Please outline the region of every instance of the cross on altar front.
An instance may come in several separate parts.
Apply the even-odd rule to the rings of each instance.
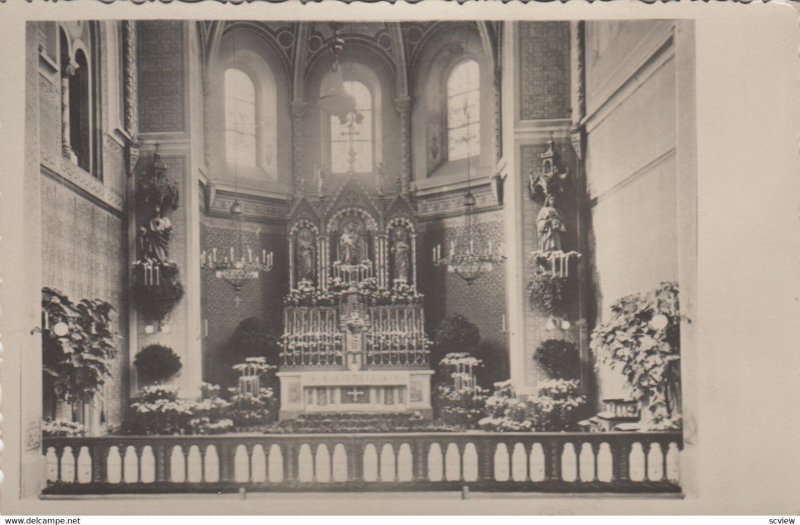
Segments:
[[[367,393],[363,391],[354,387],[351,391],[344,392],[346,393],[344,394],[348,396],[351,398],[352,402],[357,402],[360,397],[361,396]]]

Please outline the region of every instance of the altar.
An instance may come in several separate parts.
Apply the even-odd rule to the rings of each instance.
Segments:
[[[417,292],[417,224],[414,208],[408,197],[399,191],[393,195],[369,192],[354,178],[349,178],[331,195],[319,191],[314,195],[298,194],[292,204],[287,223],[290,260],[288,277],[291,288],[284,301],[284,323],[279,370],[281,408],[279,418],[286,419],[309,413],[360,412],[368,413],[413,412],[431,416],[431,369],[429,361],[429,341],[425,334],[423,296]]]

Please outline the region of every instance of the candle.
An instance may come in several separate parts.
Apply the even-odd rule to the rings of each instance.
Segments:
[[[248,258],[248,262],[252,262],[252,251],[250,247],[248,247],[247,250]]]
[[[212,261],[215,262],[217,261],[217,250],[218,249],[214,248],[212,250]]]
[[[230,260],[233,261],[234,261],[234,248],[232,247],[230,247]]]

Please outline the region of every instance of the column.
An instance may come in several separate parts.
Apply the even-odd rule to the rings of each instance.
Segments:
[[[578,332],[578,345],[581,364],[581,382],[585,392],[590,392],[594,378],[586,314],[590,293],[587,287],[587,259],[589,248],[585,214],[589,211],[586,201],[586,173],[584,164],[585,142],[585,129],[583,123],[586,113],[585,86],[585,21],[575,21],[570,24],[571,48],[572,108],[572,125],[570,131],[570,140],[577,159],[575,177],[576,223],[578,250],[583,256],[578,258],[577,319],[575,325]]]
[[[123,49],[124,85],[124,123],[126,130],[131,137],[135,140],[138,133],[137,80],[137,37],[134,21],[121,21],[122,29]]]
[[[412,275],[411,277],[413,290],[416,292],[417,288],[417,263],[416,248],[417,244],[416,239],[416,233],[412,231],[411,236],[411,251],[412,271]]]
[[[63,65],[61,80],[61,98],[62,120],[62,153],[73,162],[77,162],[77,158],[72,148],[71,143],[70,129],[71,125],[70,120],[70,83],[77,71],[77,64],[73,63],[70,58],[70,63]]]
[[[411,97],[407,96],[402,96],[395,99],[396,107],[400,116],[400,123],[401,127],[400,132],[401,163],[400,186],[400,192],[404,195],[408,195],[411,176],[411,152],[410,148],[411,134],[411,124],[410,120],[411,104]]]
[[[504,244],[506,257],[506,282],[510,372],[511,378],[517,393],[524,389],[526,364],[525,355],[525,323],[526,301],[525,287],[519,284],[525,282],[525,268],[523,207],[526,196],[524,180],[526,174],[521,174],[514,139],[514,124],[516,117],[515,91],[514,87],[517,75],[517,66],[515,58],[517,24],[513,22],[504,22],[503,32],[502,79],[501,89],[503,101],[507,101],[502,108],[502,121],[503,135],[510,139],[503,141],[503,156],[510,169],[511,174],[505,189],[504,220]]]
[[[292,119],[293,162],[293,190],[296,195],[299,190],[297,183],[297,179],[304,169],[302,160],[304,152],[303,141],[303,127],[305,111],[307,106],[305,102],[299,100],[295,100],[290,103]]]

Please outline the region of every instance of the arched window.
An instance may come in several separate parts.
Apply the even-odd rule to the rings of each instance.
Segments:
[[[466,60],[455,66],[451,71],[447,80],[447,128],[448,160],[453,161],[480,154],[480,89],[479,66],[475,60]]]
[[[86,56],[82,50],[78,50],[75,55],[76,69],[69,82],[70,134],[70,142],[77,159],[77,165],[88,172],[92,172],[91,159],[91,144],[92,132],[90,124],[90,105],[89,66]]]
[[[256,99],[255,86],[250,76],[242,70],[236,69],[228,69],[225,73],[225,121],[226,155],[228,163],[249,167],[257,167],[256,116]]]
[[[368,87],[363,83],[356,81],[345,81],[344,86],[346,91],[355,98],[356,112],[349,114],[344,123],[336,116],[330,116],[331,168],[334,173],[345,173],[351,170],[357,173],[371,172],[373,168],[373,156],[374,152],[373,141],[374,132],[373,107],[373,97]]]

